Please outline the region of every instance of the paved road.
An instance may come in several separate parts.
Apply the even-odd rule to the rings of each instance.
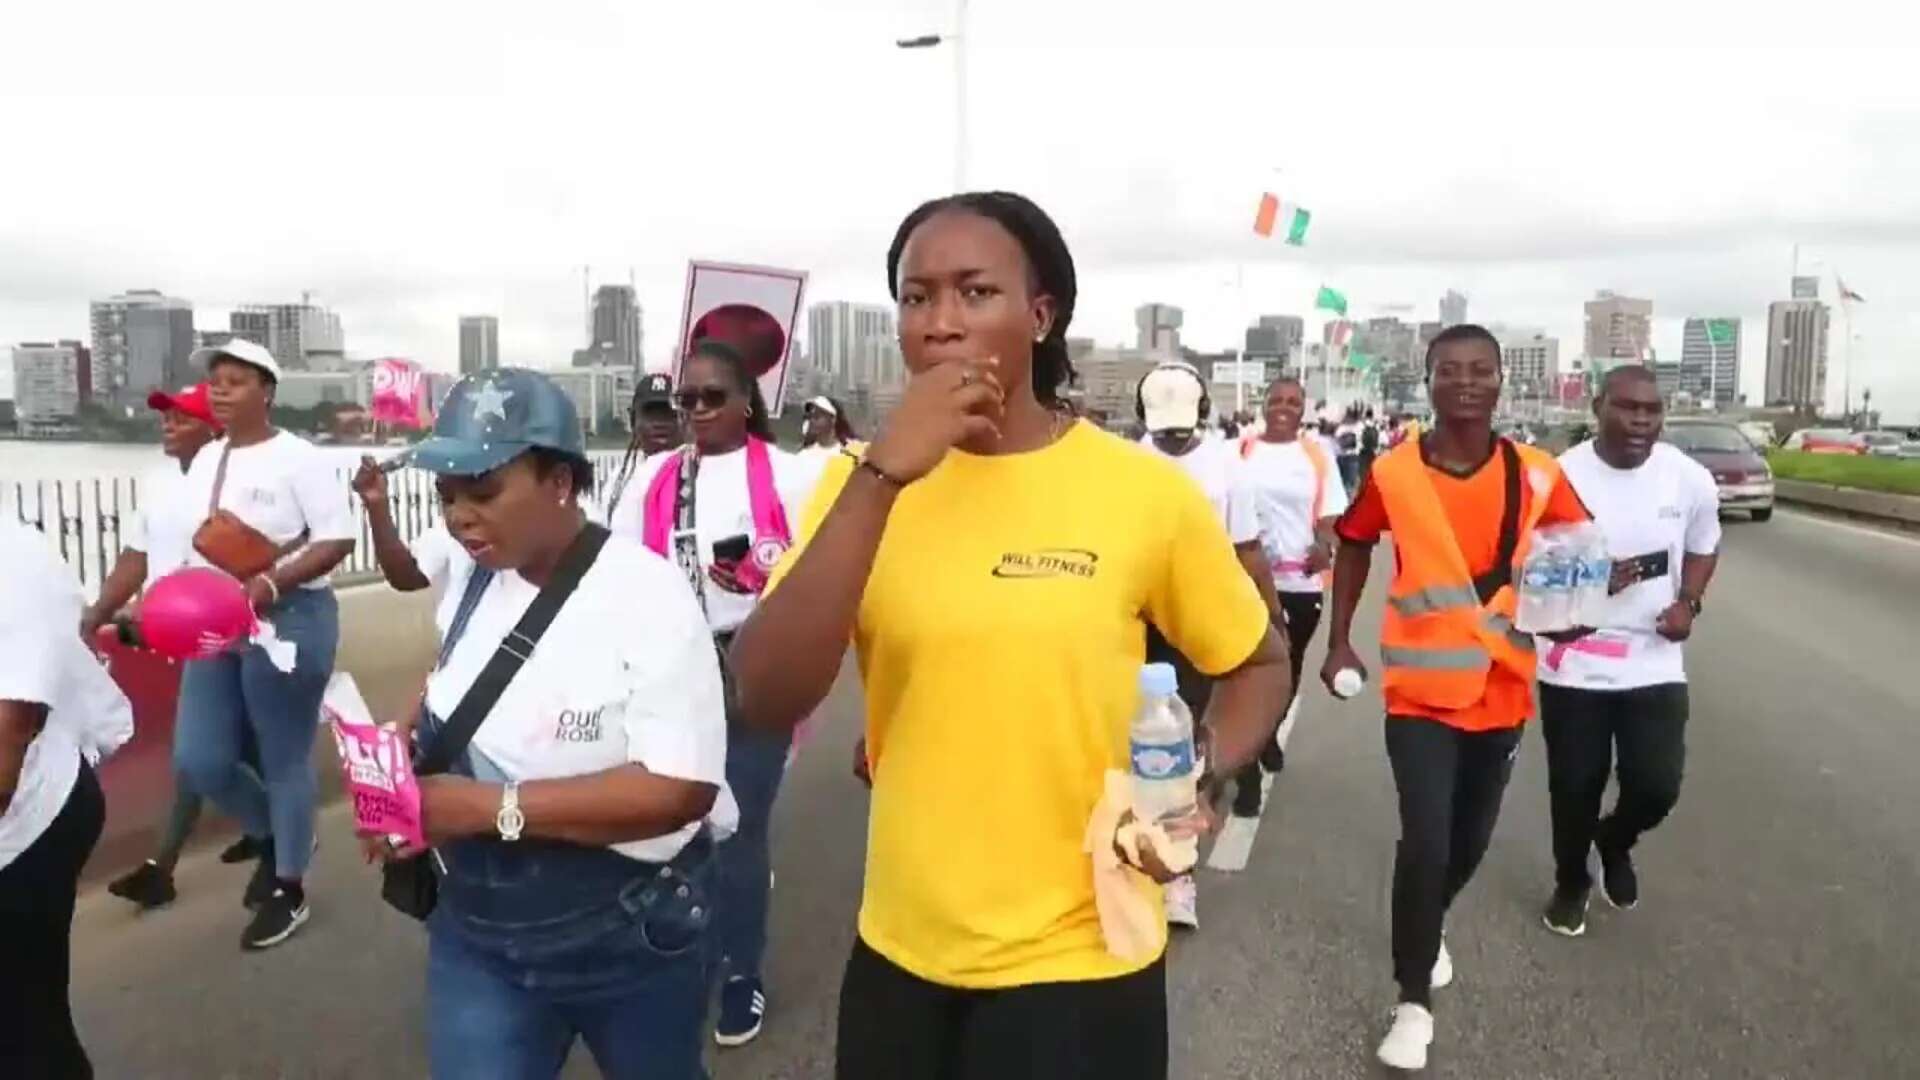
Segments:
[[[1767,525],[1730,525],[1723,567],[1691,658],[1695,675],[1689,782],[1676,817],[1643,848],[1644,904],[1630,916],[1599,909],[1584,940],[1552,938],[1536,920],[1550,878],[1542,749],[1529,738],[1491,856],[1450,923],[1460,979],[1442,998],[1432,1076],[1461,1078],[1920,1077],[1920,951],[1910,925],[1920,891],[1920,792],[1915,785],[1915,598],[1920,596],[1920,543],[1784,513]],[[184,870],[182,901],[163,913],[138,918],[108,896],[89,896],[78,919],[75,992],[84,1033],[104,1077],[393,1077],[421,1075],[422,942],[413,925],[381,908],[336,811],[327,821],[314,889],[318,913],[302,937],[265,955],[239,953],[241,871],[202,857]],[[1385,903],[1394,821],[1375,702],[1338,707],[1316,689],[1248,873],[1202,879],[1202,931],[1176,941],[1171,967],[1176,1078],[1377,1077],[1370,1053],[1390,1002]],[[829,1076],[835,993],[858,897],[865,799],[846,772],[858,694],[842,686],[830,722],[801,758],[780,802],[770,1027],[756,1045],[715,1058],[719,1079]],[[579,1059],[569,1075],[594,1075]]]

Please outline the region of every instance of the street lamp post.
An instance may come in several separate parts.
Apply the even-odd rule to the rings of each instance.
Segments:
[[[905,50],[931,49],[945,44],[952,45],[955,119],[953,163],[955,192],[965,192],[966,186],[968,141],[966,42],[965,29],[968,0],[956,0],[956,12],[953,32],[946,34],[928,34],[896,41],[896,47]]]

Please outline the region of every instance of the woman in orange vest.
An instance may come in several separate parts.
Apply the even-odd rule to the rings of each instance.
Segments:
[[[1434,1032],[1430,990],[1450,984],[1454,971],[1442,935],[1445,912],[1476,869],[1488,845],[1532,700],[1535,659],[1530,638],[1514,629],[1515,574],[1536,526],[1587,520],[1588,512],[1549,455],[1495,436],[1491,422],[1504,380],[1499,344],[1486,329],[1465,323],[1437,335],[1425,357],[1435,425],[1377,460],[1355,502],[1335,527],[1341,543],[1335,563],[1329,649],[1321,676],[1331,690],[1342,670],[1367,671],[1350,641],[1353,617],[1370,571],[1373,544],[1390,531],[1397,563],[1381,630],[1386,743],[1398,794],[1401,830],[1394,871],[1392,948],[1399,999],[1392,1028],[1378,1050],[1381,1062],[1402,1070],[1423,1068]]]

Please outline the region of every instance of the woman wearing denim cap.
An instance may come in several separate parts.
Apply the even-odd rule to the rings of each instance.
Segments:
[[[432,1074],[444,1078],[556,1076],[578,1037],[607,1077],[699,1077],[711,841],[702,826],[723,790],[727,738],[718,665],[702,614],[676,569],[638,545],[589,524],[579,502],[593,481],[574,405],[546,376],[503,368],[463,380],[449,395],[432,436],[412,452],[411,463],[434,473],[457,558],[437,613],[443,651],[428,681],[418,741],[426,752],[497,652],[510,650],[526,658],[492,704],[449,773],[420,778],[423,826],[442,875],[429,929],[428,1013]],[[531,647],[516,628],[543,587],[571,576],[577,584]]]

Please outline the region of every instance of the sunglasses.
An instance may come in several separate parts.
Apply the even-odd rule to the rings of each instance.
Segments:
[[[731,390],[723,387],[707,387],[697,389],[683,390],[676,393],[673,399],[678,409],[683,412],[692,412],[699,408],[710,410],[716,410],[726,405],[732,396]]]

